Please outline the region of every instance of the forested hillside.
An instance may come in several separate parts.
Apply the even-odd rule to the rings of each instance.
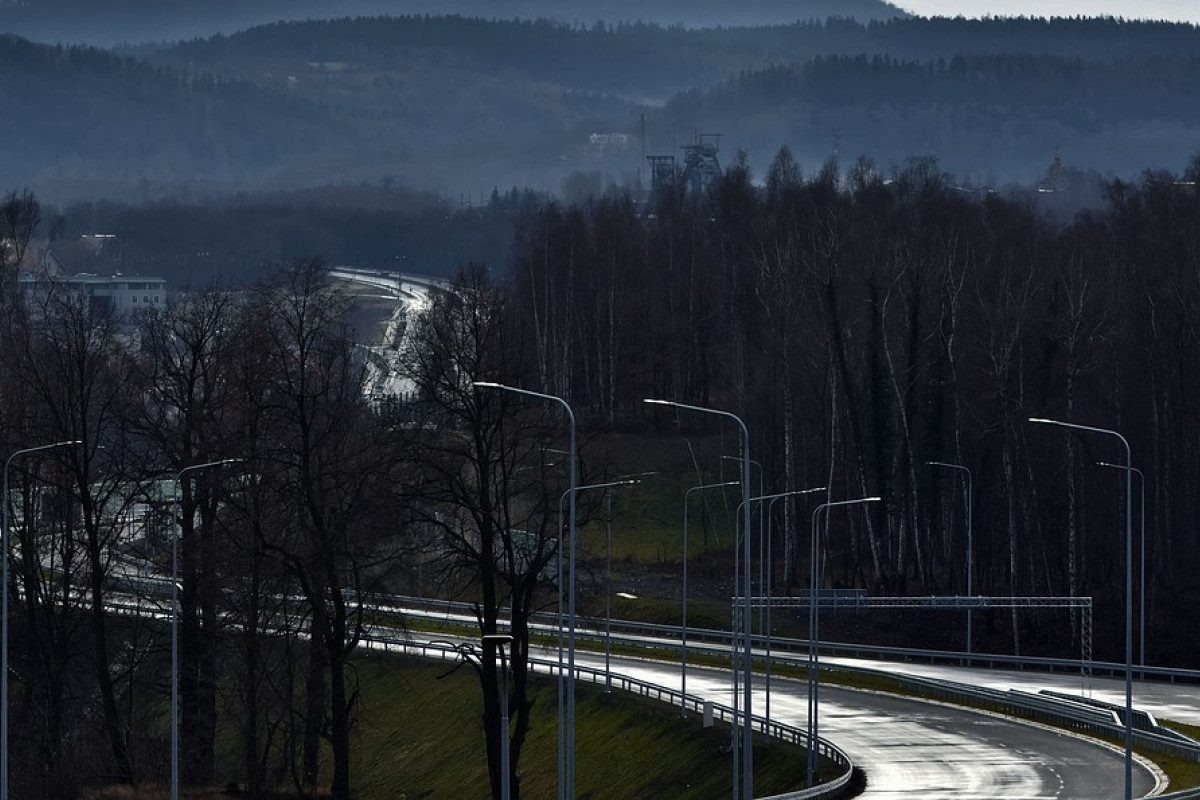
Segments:
[[[146,62],[92,48],[39,45],[8,35],[0,37],[0,102],[6,111],[0,118],[0,172],[10,182],[104,195],[147,176],[168,185],[189,185],[198,175],[229,179],[251,171],[261,175],[279,169],[296,175],[297,157],[308,158],[332,142],[356,135],[330,110],[308,99],[235,80],[219,79],[207,73],[186,73],[154,67]]]
[[[558,193],[573,173],[593,174],[592,185],[646,186],[644,154],[673,154],[697,132],[720,133],[724,161],[743,149],[760,172],[783,143],[810,169],[835,153],[846,163],[864,154],[887,172],[911,156],[934,157],[963,181],[978,185],[1034,184],[1059,152],[1073,166],[1111,176],[1134,177],[1144,168],[1183,169],[1199,131],[1191,95],[1200,67],[1200,30],[1193,26],[1111,20],[898,20],[864,23],[841,19],[752,28],[687,29],[638,23],[573,25],[560,22],[412,16],[281,23],[174,45],[126,49],[122,58],[94,49],[39,46],[11,36],[0,42],[0,96],[11,111],[0,123],[0,171],[13,184],[29,183],[50,198],[101,193],[136,198],[153,181],[160,196],[387,180],[456,197],[474,197],[511,185]]]
[[[747,72],[708,91],[679,94],[666,105],[662,115],[680,127],[723,130],[728,138],[756,155],[768,150],[786,130],[807,164],[819,163],[836,133],[843,155],[869,154],[885,167],[902,163],[910,155],[932,156],[969,183],[995,186],[1012,181],[1032,184],[1056,153],[1064,153],[1075,163],[1127,178],[1146,168],[1180,167],[1195,150],[1200,132],[1200,112],[1185,99],[1200,76],[1200,57],[1191,55],[1093,60],[1042,54],[969,54],[931,61],[900,60],[885,56],[819,56],[803,64]]]

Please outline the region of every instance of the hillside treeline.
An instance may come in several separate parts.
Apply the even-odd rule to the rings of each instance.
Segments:
[[[887,19],[904,13],[882,0],[754,0],[733,7],[721,0],[662,0],[651,5],[633,0],[178,0],[165,6],[152,0],[107,0],[98,14],[96,5],[78,0],[0,0],[0,27],[41,40],[79,42],[103,46],[153,41],[161,42],[235,31],[280,20],[325,19],[350,16],[457,14],[482,18],[581,21],[589,26],[595,22],[643,21],[662,25],[700,27],[771,25],[840,15],[860,19]]]
[[[305,191],[256,194],[188,202],[167,200],[133,203],[94,202],[74,204],[61,209],[61,224],[50,247],[68,273],[135,274],[165,277],[173,288],[196,289],[218,280],[253,283],[269,264],[288,263],[300,258],[319,257],[327,264],[386,269],[446,278],[469,259],[501,264],[507,256],[515,214],[538,203],[540,195],[528,190],[495,191],[481,204],[469,205],[380,183],[320,187]],[[87,247],[80,237],[95,233],[112,234],[115,244],[99,251]],[[153,196],[163,190],[154,183],[146,189]]]
[[[780,152],[759,188],[741,163],[727,170],[703,201],[667,191],[645,215],[625,198],[603,199],[586,208],[550,206],[520,226],[510,281],[513,303],[533,327],[531,387],[566,397],[597,426],[713,430],[708,419],[649,411],[641,399],[659,397],[736,412],[748,425],[768,493],[828,485],[833,499],[881,494],[884,499],[867,520],[831,537],[822,571],[826,585],[859,588],[881,595],[966,594],[967,547],[964,475],[929,466],[933,460],[966,466],[973,476],[974,591],[995,596],[1093,596],[1099,654],[1120,660],[1124,557],[1123,475],[1096,462],[1124,462],[1119,441],[1026,423],[1029,417],[1049,417],[1120,431],[1132,445],[1133,465],[1146,474],[1147,657],[1156,663],[1191,664],[1200,654],[1178,628],[1196,601],[1192,576],[1200,564],[1195,522],[1200,501],[1193,479],[1200,457],[1196,404],[1200,339],[1196,321],[1200,161],[1183,176],[1147,172],[1136,184],[1112,183],[1107,207],[1062,227],[1049,225],[1024,202],[960,192],[930,161],[911,162],[893,181],[860,163],[842,181],[832,168],[805,176],[786,150]],[[808,573],[805,505],[790,507],[775,576],[786,591],[804,590]],[[1064,645],[1066,615],[1057,618],[1053,642],[1013,614],[1012,649]]]

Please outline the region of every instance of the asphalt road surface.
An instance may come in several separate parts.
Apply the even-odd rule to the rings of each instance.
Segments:
[[[865,798],[920,798],[924,800],[1009,798],[1075,800],[1118,800],[1124,796],[1124,764],[1122,751],[1053,729],[953,707],[875,693],[822,685],[820,700],[820,734],[844,750],[867,775]],[[771,717],[800,728],[806,727],[807,697],[805,682],[772,678]],[[679,689],[679,665],[613,656],[613,672],[671,688]],[[731,692],[728,672],[688,667],[688,693],[729,705]],[[1156,774],[1139,762],[1134,768],[1134,792],[1140,797],[1156,789]],[[576,662],[585,666],[603,669],[603,655],[577,651]],[[755,676],[754,713],[763,710],[766,696],[761,676]]]
[[[824,665],[842,665],[863,667],[875,670],[932,678],[1003,690],[1011,688],[1034,692],[1044,689],[1076,695],[1087,696],[1120,706],[1125,704],[1125,684],[1122,678],[1094,677],[1084,686],[1079,674],[1066,672],[1052,673],[996,669],[971,668],[926,664],[881,661],[822,656],[821,660]],[[1200,686],[1188,684],[1135,680],[1133,686],[1133,704],[1135,708],[1147,711],[1160,720],[1170,720],[1200,726]]]

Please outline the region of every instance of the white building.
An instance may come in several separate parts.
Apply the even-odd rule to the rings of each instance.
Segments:
[[[47,286],[50,281],[61,289],[87,297],[91,308],[95,311],[117,314],[126,318],[132,318],[140,310],[155,308],[165,308],[167,301],[166,279],[158,277],[130,276],[118,275],[104,276],[87,273],[71,275],[40,276],[24,272],[20,278],[22,284],[30,288]]]
[[[166,307],[167,298],[166,279],[157,277],[129,276],[101,276],[89,274],[79,274],[58,278],[64,285],[91,298],[93,304],[111,312],[123,315],[129,315],[145,309]]]

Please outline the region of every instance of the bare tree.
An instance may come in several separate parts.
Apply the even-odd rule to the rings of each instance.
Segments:
[[[476,389],[472,380],[522,380],[520,325],[508,313],[508,300],[502,288],[489,284],[484,268],[469,264],[449,292],[439,295],[418,325],[415,354],[408,376],[416,384],[419,406],[408,429],[415,476],[415,509],[436,534],[430,561],[444,567],[444,581],[474,598],[480,635],[496,634],[506,610],[512,637],[510,699],[510,773],[504,777],[500,771],[500,689],[496,648],[486,645],[476,666],[483,696],[483,718],[493,796],[500,797],[502,781],[508,780],[513,800],[520,798],[519,761],[529,728],[532,703],[529,691],[530,614],[543,602],[555,576],[549,571],[559,545],[554,514],[565,471],[561,456],[550,453],[552,443],[561,446],[562,430],[560,410],[513,397],[512,393]]]
[[[263,322],[257,344],[265,357],[262,385],[256,390],[268,444],[248,469],[277,485],[292,507],[262,530],[264,549],[287,569],[305,603],[310,641],[306,686],[302,782],[310,791],[317,781],[320,737],[328,736],[333,758],[331,796],[337,800],[350,797],[350,732],[357,691],[349,659],[362,637],[365,583],[382,557],[395,519],[385,512],[394,506],[394,460],[362,395],[362,372],[345,320],[349,299],[316,260],[305,260],[278,270],[253,293],[252,310]]]
[[[230,350],[236,334],[232,294],[216,288],[182,296],[166,309],[149,309],[141,322],[142,341],[141,382],[147,389],[137,430],[155,454],[155,461],[165,476],[174,476],[189,466],[232,456],[225,419],[231,412]],[[187,782],[206,784],[212,782],[216,730],[218,667],[221,644],[217,602],[217,511],[221,478],[206,472],[192,472],[179,488],[179,561],[182,589],[180,599],[180,676],[182,779]]]
[[[132,644],[112,635],[106,602],[106,580],[117,546],[125,511],[137,495],[136,483],[141,463],[127,423],[141,395],[132,360],[121,337],[117,318],[94,309],[87,298],[49,282],[31,300],[30,322],[15,347],[15,357],[37,408],[35,431],[47,441],[78,440],[80,445],[70,448],[70,484],[76,505],[68,526],[77,526],[82,559],[79,575],[85,586],[90,629],[92,670],[111,761],[111,771],[122,783],[136,779],[131,749],[131,720],[117,700],[126,691]]]

